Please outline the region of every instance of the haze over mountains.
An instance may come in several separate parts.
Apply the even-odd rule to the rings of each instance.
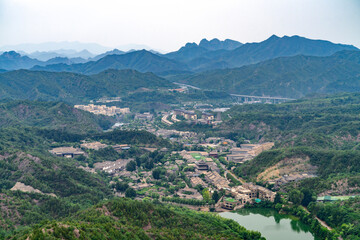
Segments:
[[[90,52],[94,54],[100,54],[106,51],[112,50],[111,49],[111,48],[100,45],[96,43],[89,43],[73,42],[69,42],[66,41],[62,42],[49,42],[34,44],[30,43],[26,44],[10,45],[0,47],[0,51],[10,51],[12,50],[17,51],[21,51],[29,53],[32,53],[37,51],[42,52],[58,52],[62,50],[70,50],[73,52],[79,52],[85,49]]]
[[[92,75],[111,69],[123,70],[132,69],[142,73],[151,72],[168,79],[193,85],[202,88],[224,91],[230,93],[277,96],[296,98],[315,92],[359,91],[359,49],[351,45],[337,44],[322,40],[313,40],[297,36],[287,37],[289,36],[279,37],[274,35],[260,43],[249,43],[243,44],[236,41],[227,39],[223,41],[215,39],[209,41],[205,39],[201,40],[199,44],[193,43],[188,43],[177,51],[165,54],[145,50],[124,52],[117,49],[111,50],[98,55],[87,58],[54,57],[46,61],[42,61],[21,55],[13,51],[3,53],[0,57],[0,68],[2,72],[21,69],[29,69],[33,71],[64,72]],[[45,73],[25,71],[19,71],[13,74],[2,74],[0,78],[11,80],[11,76],[15,76],[19,79],[27,79],[29,74],[35,75],[40,74],[40,80]],[[2,97],[14,95],[2,90]],[[79,74],[79,78],[84,78],[85,76]],[[38,56],[45,56],[38,52]],[[87,55],[87,50],[82,52]],[[2,85],[7,81],[2,80]],[[17,84],[16,80],[11,84]],[[72,52],[67,52],[68,56]]]

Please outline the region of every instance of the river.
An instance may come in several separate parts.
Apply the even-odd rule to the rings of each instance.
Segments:
[[[258,231],[268,240],[313,240],[317,239],[311,234],[309,226],[305,224],[293,217],[288,215],[283,215],[278,213],[272,209],[241,209],[236,212],[225,212],[218,214],[225,218],[232,219],[249,230],[253,230]]]

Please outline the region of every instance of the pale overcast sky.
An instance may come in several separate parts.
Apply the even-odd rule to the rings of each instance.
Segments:
[[[111,47],[116,47],[127,44],[144,44],[156,49],[168,51],[176,50],[187,42],[198,42],[203,38],[218,38],[222,40],[228,38],[244,42],[256,42],[264,40],[273,34],[280,36],[287,35],[299,35],[314,39],[324,39],[339,43],[352,44],[360,48],[360,0],[223,0],[217,1],[211,0],[67,0],[0,0],[0,46],[27,43],[37,43],[53,41],[69,41],[92,42]]]

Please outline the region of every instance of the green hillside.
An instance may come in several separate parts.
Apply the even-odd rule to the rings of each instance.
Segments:
[[[360,51],[343,51],[334,54],[328,57],[317,57],[300,55],[292,57],[283,57],[265,61],[257,64],[245,66],[240,68],[217,70],[196,74],[177,80],[202,88],[224,91],[228,93],[263,96],[278,96],[292,98],[299,98],[311,93],[322,93],[353,92],[360,91]]]
[[[96,132],[109,128],[113,125],[115,121],[113,118],[101,115],[96,115],[80,110],[74,108],[64,103],[58,102],[19,101],[0,102],[0,128],[23,126],[31,126],[51,129],[55,129],[79,133],[83,133],[91,131]]]
[[[60,129],[25,127],[19,125],[15,128],[0,128],[0,206],[2,210],[0,214],[0,240],[22,228],[31,226],[45,220],[53,220],[68,216],[73,213],[91,206],[105,199],[113,198],[112,190],[109,185],[109,179],[106,174],[96,174],[85,171],[79,166],[84,166],[88,163],[93,163],[97,161],[112,161],[121,158],[135,157],[138,152],[142,153],[137,146],[162,147],[171,147],[169,142],[150,133],[142,131],[117,131],[102,133],[70,133]],[[131,150],[120,154],[109,148],[104,151],[88,152],[88,159],[80,158],[71,159],[56,157],[49,153],[50,149],[61,146],[80,146],[81,140],[93,141],[97,140],[109,144],[131,144]],[[22,183],[35,189],[42,193],[25,193],[21,191],[9,191],[18,183]]]
[[[275,105],[263,104],[245,105],[241,105],[234,107],[224,114],[225,117],[228,113],[231,117],[220,126],[221,131],[233,131],[238,132],[241,137],[258,141],[276,141],[278,146],[285,147],[303,146],[316,147],[326,149],[353,150],[360,150],[358,136],[360,133],[360,93],[346,93],[348,94],[329,95],[306,98],[291,102]]]
[[[275,142],[275,147],[271,150],[262,153],[249,162],[238,165],[234,171],[237,175],[253,181],[261,180],[258,175],[267,171],[274,171],[281,168],[285,171],[296,165],[298,170],[291,170],[302,174],[308,170],[301,170],[306,164],[316,173],[317,177],[290,184],[289,188],[310,188],[318,194],[331,190],[335,193],[341,194],[356,194],[360,188],[358,174],[360,170],[360,143],[359,139],[360,133],[360,94],[354,93],[332,95],[315,96],[277,105],[261,104],[235,106],[224,114],[227,118],[217,131],[221,134],[227,134],[236,140],[249,139],[254,142],[262,142],[271,141]],[[340,187],[343,181],[350,185],[344,189]],[[293,164],[290,159],[298,159]]]
[[[99,204],[89,209],[74,215],[70,218],[65,219],[61,221],[44,223],[33,228],[33,229],[21,232],[11,239],[117,239],[240,239],[263,239],[258,232],[249,231],[242,227],[232,220],[228,220],[209,214],[200,213],[183,208],[155,205],[153,203],[136,201],[127,199],[114,199],[114,200]]]
[[[173,87],[173,84],[151,73],[141,73],[134,70],[108,70],[99,74],[90,76],[64,72],[57,73],[55,72],[47,72],[23,70],[13,71],[0,74],[0,99],[8,98],[15,99],[22,99],[56,101],[64,101],[70,103],[80,103],[103,97],[112,97],[126,95],[130,91],[134,91],[139,88],[148,88],[152,89]]]

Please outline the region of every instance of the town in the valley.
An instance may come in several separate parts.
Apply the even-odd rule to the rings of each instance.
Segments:
[[[108,175],[114,194],[121,197],[130,194],[137,199],[151,199],[178,205],[183,205],[200,211],[215,211],[219,212],[242,208],[245,204],[256,203],[263,201],[274,201],[276,193],[271,190],[287,182],[309,177],[307,173],[297,176],[284,176],[266,181],[266,186],[246,181],[236,176],[233,171],[237,165],[250,161],[262,152],[270,149],[274,146],[273,142],[252,143],[245,139],[240,143],[225,137],[218,136],[214,137],[207,137],[202,133],[187,131],[176,130],[171,127],[175,124],[197,124],[215,127],[222,122],[221,114],[229,108],[214,108],[210,105],[204,104],[197,104],[190,107],[175,108],[169,111],[132,113],[129,108],[120,108],[113,106],[91,104],[87,105],[78,105],[74,107],[88,112],[110,116],[114,116],[118,119],[123,119],[126,115],[126,121],[116,123],[113,128],[119,128],[123,130],[145,130],[173,143],[179,149],[169,149],[165,147],[154,147],[143,145],[130,145],[126,141],[122,144],[114,145],[99,141],[88,142],[84,140],[82,144],[77,146],[62,146],[48,150],[54,155],[65,158],[86,158],[98,151],[117,151],[123,158],[87,163],[79,167],[95,174],[102,172]],[[139,158],[150,157],[160,159],[152,162],[149,166],[141,164]],[[107,103],[113,101],[102,100]]]

